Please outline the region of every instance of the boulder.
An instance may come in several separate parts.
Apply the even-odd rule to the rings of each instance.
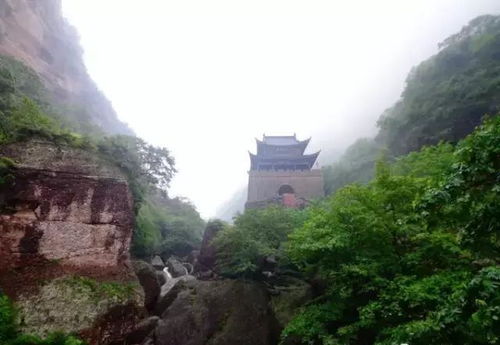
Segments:
[[[174,281],[176,282],[167,290],[162,294],[157,303],[153,311],[154,315],[161,316],[163,313],[171,304],[177,297],[178,293],[185,288],[185,284],[184,280],[179,280]]]
[[[207,281],[191,280],[182,285],[175,298],[163,313],[154,334],[155,344],[160,345],[268,345],[278,343],[279,331],[276,320],[268,306],[269,297],[265,288],[260,283],[231,280]]]
[[[78,334],[90,345],[107,345],[123,339],[144,316],[142,288],[133,282],[125,283],[96,281],[89,278],[75,276],[54,279],[46,282],[39,287],[38,291],[25,295],[19,295],[16,301],[21,332],[43,336],[52,332],[59,331]]]
[[[172,257],[171,257],[167,260],[166,264],[168,268],[168,270],[172,276],[174,278],[186,275],[188,274],[188,270],[187,269],[181,262],[176,259]]]
[[[212,243],[213,240],[218,232],[224,228],[224,223],[221,221],[215,220],[208,223],[205,230],[200,250],[195,268],[195,271],[199,272],[208,271],[213,271],[215,267],[216,259],[216,250]]]
[[[280,276],[273,286],[270,305],[277,320],[282,328],[286,326],[298,312],[300,307],[310,300],[313,296],[313,290],[310,284],[300,279],[289,276]]]
[[[166,273],[162,271],[156,271],[155,273],[160,286],[164,285],[166,283],[167,279]]]
[[[96,345],[121,345],[125,343],[130,334],[142,335],[140,332],[134,333],[140,323],[138,323],[140,318],[144,316],[137,307],[136,303],[129,303],[124,305],[117,305],[111,308],[104,314],[98,317],[98,318],[89,329],[78,332],[78,334],[86,343]],[[144,338],[148,335],[146,334]]]
[[[151,261],[151,265],[156,269],[159,270],[163,270],[163,269],[165,266],[165,264],[163,260],[159,255],[155,255],[152,259]]]
[[[157,271],[153,268],[153,266],[143,261],[138,260],[133,262],[134,270],[144,291],[145,297],[145,307],[148,311],[152,311],[156,304],[158,297],[160,294],[162,284],[158,279]]]
[[[134,328],[134,330],[127,335],[125,344],[142,344],[145,340],[152,332],[156,327],[160,318],[156,316],[152,316],[143,320],[137,324]]]

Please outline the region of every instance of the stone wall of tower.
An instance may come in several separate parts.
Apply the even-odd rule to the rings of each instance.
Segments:
[[[292,187],[297,198],[302,198],[307,200],[316,199],[324,196],[324,188],[322,171],[317,169],[306,171],[249,171],[248,197],[247,206],[257,203],[274,199],[278,196],[278,191],[282,185],[288,185]]]

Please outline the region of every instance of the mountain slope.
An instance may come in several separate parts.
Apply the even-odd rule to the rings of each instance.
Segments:
[[[454,143],[471,133],[486,114],[495,115],[500,111],[500,16],[485,15],[474,19],[458,33],[447,38],[440,45],[440,52],[420,64],[411,71],[407,79],[405,89],[396,104],[384,112],[378,120],[379,132],[374,139],[363,139],[353,144],[346,151],[339,161],[324,169],[325,177],[325,189],[329,194],[352,182],[367,182],[373,175],[375,162],[384,151],[390,159],[417,150],[423,146],[436,144],[442,140]]]
[[[81,122],[82,118],[89,119],[92,123],[106,132],[116,134],[132,134],[131,130],[122,122],[118,118],[110,102],[98,89],[87,73],[82,57],[82,52],[76,30],[68,24],[61,14],[61,0],[3,0],[0,4],[0,54],[12,57],[21,61],[36,72],[49,92],[50,101],[63,109],[66,116],[73,122]]]

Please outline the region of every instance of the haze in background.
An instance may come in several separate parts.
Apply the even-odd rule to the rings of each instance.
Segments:
[[[496,0],[465,0],[293,1],[254,0],[250,1],[90,0],[63,0],[63,9],[66,17],[79,31],[89,73],[112,102],[121,120],[126,121],[139,136],[154,144],[167,147],[175,155],[178,172],[172,183],[170,196],[182,195],[192,200],[204,217],[213,216],[217,207],[246,183],[249,165],[248,150],[255,151],[255,137],[297,133],[299,138],[313,137],[309,150],[322,149],[321,164],[331,163],[355,138],[374,134],[376,120],[382,111],[396,101],[403,88],[405,78],[411,67],[437,52],[437,43],[455,32],[477,15],[500,13],[500,2]]]

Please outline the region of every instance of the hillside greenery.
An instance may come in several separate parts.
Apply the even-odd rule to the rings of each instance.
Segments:
[[[418,65],[408,75],[405,88],[399,101],[381,115],[378,121],[379,133],[374,139],[361,139],[348,148],[339,161],[324,169],[325,183],[325,190],[328,195],[349,183],[355,182],[366,183],[374,176],[375,162],[382,152],[391,160],[395,157],[417,150],[424,146],[434,145],[442,141],[455,143],[473,131],[485,114],[498,114],[500,106],[500,16],[485,15],[474,19],[458,33],[447,38],[439,45],[440,49],[439,53]]]
[[[408,155],[392,165],[378,161],[375,178],[366,185],[352,184],[337,191],[324,204],[313,207],[304,225],[291,233],[288,244],[288,256],[307,276],[324,282],[324,289],[318,298],[310,303],[285,329],[283,337],[298,336],[307,344],[497,344],[500,339],[500,270],[498,254],[500,250],[499,228],[500,180],[500,116],[488,121],[454,148],[445,143]]]
[[[181,256],[187,255],[201,244],[205,223],[195,208],[189,201],[179,198],[169,198],[163,193],[159,191],[155,194],[149,194],[141,205],[136,218],[136,230],[134,234],[131,251],[135,256],[145,258],[154,254],[158,254],[164,257],[168,257],[172,255]]]
[[[441,52],[419,65],[410,72],[400,101],[384,113],[379,120],[380,133],[391,152],[398,154],[405,153],[419,149],[422,145],[433,145],[442,140],[456,142],[471,132],[480,122],[484,114],[496,114],[500,109],[500,16],[485,15],[474,19],[458,33],[449,37],[440,44]]]
[[[383,156],[376,162],[375,177],[365,184],[350,184],[336,191],[328,198],[303,210],[288,209],[276,206],[265,209],[249,210],[235,218],[234,226],[227,225],[215,238],[217,269],[225,276],[263,280],[269,256],[277,267],[270,269],[279,274],[297,270],[315,286],[316,295],[286,327],[282,335],[283,342],[294,339],[302,344],[363,344],[462,345],[497,344],[500,340],[500,231],[500,116],[488,119],[470,135],[455,146],[445,142],[423,148],[390,162]]]

